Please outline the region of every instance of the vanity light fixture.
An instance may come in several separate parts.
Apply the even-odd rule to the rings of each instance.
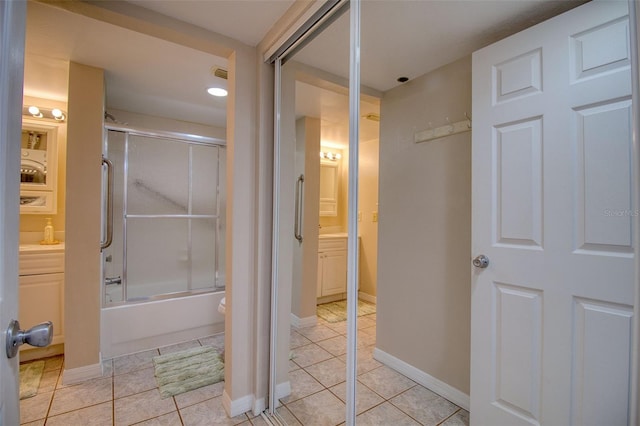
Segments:
[[[337,161],[338,160],[342,157],[340,153],[326,152],[322,152],[321,150],[320,154],[320,158],[323,159],[325,159],[333,161]]]
[[[59,121],[63,121],[65,119],[65,115],[64,114],[60,109],[56,108],[55,108],[53,109],[52,109],[51,113],[55,120]]]
[[[228,93],[225,89],[217,87],[211,87],[207,89],[207,92],[211,95],[218,97],[224,97],[228,95]]]
[[[34,117],[39,118],[43,118],[43,114],[41,113],[39,108],[36,106],[29,106],[28,108],[28,112]]]
[[[50,120],[54,120],[58,122],[64,122],[66,119],[66,113],[57,107],[52,109],[40,107],[33,105],[29,106],[23,106],[23,115],[28,117],[35,118]]]

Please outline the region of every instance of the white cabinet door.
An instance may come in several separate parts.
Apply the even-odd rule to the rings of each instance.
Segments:
[[[40,323],[47,321],[52,321],[53,325],[53,335],[52,344],[56,344],[63,343],[64,339],[64,273],[52,273],[39,275],[21,276],[19,279],[19,301],[20,299],[19,318],[22,329],[28,329]],[[24,346],[20,349],[26,350],[33,349],[29,346]]]
[[[343,250],[337,251],[328,251],[323,254],[322,269],[322,296],[327,296],[346,292],[347,270],[347,252]]]
[[[589,3],[474,53],[473,59],[473,255],[485,254],[490,260],[489,267],[472,270],[471,419],[472,425],[567,425],[571,424],[620,425],[628,424],[633,300],[633,258],[631,192],[631,106],[629,22],[626,2]]]

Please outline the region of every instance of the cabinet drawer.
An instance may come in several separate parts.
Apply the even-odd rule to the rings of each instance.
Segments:
[[[64,272],[64,253],[23,253],[19,255],[19,275],[21,276]]]
[[[318,252],[322,252],[334,250],[347,250],[347,238],[328,238],[326,239],[319,239],[318,246]]]

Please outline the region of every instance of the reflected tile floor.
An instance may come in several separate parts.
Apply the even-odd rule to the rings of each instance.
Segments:
[[[23,425],[103,426],[140,425],[190,426],[200,425],[265,425],[264,419],[247,413],[230,419],[226,417],[222,403],[223,382],[198,389],[170,398],[161,399],[153,374],[152,357],[205,344],[223,348],[224,334],[220,334],[105,361],[103,377],[70,386],[62,386],[61,379],[64,360],[62,356],[47,358],[37,396],[20,401],[21,421]],[[292,358],[289,363],[292,392],[290,396],[282,400],[283,406],[277,410],[288,425],[333,426],[343,424],[345,409],[346,326],[344,322],[328,323],[320,318],[315,326],[291,330],[291,348]],[[376,319],[373,314],[359,318],[357,413],[357,425],[416,425],[469,426],[468,412],[373,359]]]
[[[358,355],[356,409],[358,425],[388,425],[469,426],[468,412],[395,371],[373,359],[376,331],[376,314],[358,317]],[[319,318],[317,325],[298,329],[291,328],[291,342],[290,379],[292,394],[281,401],[293,418],[286,419],[288,424],[336,426],[344,424],[345,406],[346,322],[329,323]]]

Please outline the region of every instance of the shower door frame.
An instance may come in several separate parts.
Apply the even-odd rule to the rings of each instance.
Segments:
[[[123,181],[122,268],[121,280],[122,290],[122,300],[117,302],[106,302],[106,278],[104,268],[105,258],[104,260],[105,250],[111,246],[110,244],[101,249],[101,257],[103,257],[101,264],[102,288],[102,301],[101,305],[103,308],[175,298],[219,291],[223,291],[225,286],[218,286],[220,277],[219,270],[220,249],[221,245],[220,236],[220,175],[220,149],[226,149],[226,141],[218,138],[170,131],[150,130],[115,123],[104,123],[103,157],[108,159],[108,136],[110,131],[124,133],[125,143],[123,163],[124,183]],[[127,300],[127,216],[145,218],[162,218],[211,219],[216,220],[215,231],[215,257],[214,262],[215,274],[213,287],[194,290],[190,288],[186,290],[141,297],[134,300]],[[214,146],[218,148],[217,182],[216,197],[216,215],[195,215],[191,214],[183,215],[169,214],[147,215],[127,215],[127,201],[128,153],[129,136],[138,136],[148,138],[166,140],[178,143],[184,143],[190,145]],[[189,183],[192,179],[191,160],[191,154],[189,154]],[[188,245],[191,246],[191,224],[188,224],[189,230]],[[188,273],[188,286],[191,287],[191,269]],[[112,192],[112,188],[108,189],[103,187],[103,191]],[[103,230],[108,225],[103,223]],[[105,197],[103,192],[103,202]]]

